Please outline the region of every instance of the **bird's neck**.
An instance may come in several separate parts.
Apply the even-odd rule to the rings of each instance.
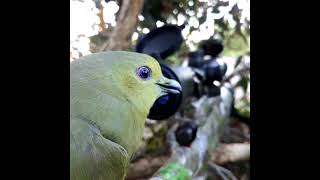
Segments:
[[[142,111],[137,110],[140,108],[130,103],[131,102],[124,98],[119,98],[105,94],[97,94],[88,98],[84,99],[80,99],[72,96],[70,100],[71,104],[70,105],[71,115],[86,120],[90,123],[98,128],[104,137],[119,144],[125,148],[130,156],[137,149],[142,138],[145,121],[148,114],[148,110]]]

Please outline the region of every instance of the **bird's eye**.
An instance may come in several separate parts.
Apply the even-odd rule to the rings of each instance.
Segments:
[[[141,66],[143,67],[139,67],[137,70],[137,74],[141,79],[145,80],[149,80],[151,77],[151,72],[150,68],[149,68],[146,66]]]

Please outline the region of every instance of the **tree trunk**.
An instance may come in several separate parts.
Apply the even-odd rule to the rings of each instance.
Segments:
[[[101,51],[109,51],[114,50],[112,51],[127,50],[131,45],[131,37],[135,30],[138,22],[138,16],[140,13],[143,7],[143,0],[122,0],[122,1],[119,13],[117,19],[117,24],[116,26],[111,33],[107,42],[103,44],[100,50]]]

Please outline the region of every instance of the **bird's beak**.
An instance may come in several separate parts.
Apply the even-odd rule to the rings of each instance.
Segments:
[[[162,76],[162,77],[156,84],[161,88],[161,92],[165,94],[170,94],[168,93],[175,94],[181,94],[182,92],[182,88],[180,84],[175,80],[166,78],[167,77]]]

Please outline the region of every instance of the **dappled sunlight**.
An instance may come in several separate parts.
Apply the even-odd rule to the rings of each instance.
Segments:
[[[98,14],[99,10],[96,6],[94,2],[89,0],[87,1],[70,0],[70,61],[71,61],[85,55],[91,54],[90,47],[90,40],[89,38],[99,33],[99,26],[100,20],[97,14]],[[115,1],[110,1],[107,3],[104,1],[101,2],[102,6],[104,7],[103,16],[107,27],[108,27],[108,23],[112,26],[116,26],[115,15],[119,9],[119,7]]]
[[[185,28],[182,32],[183,37],[186,39],[186,44],[191,50],[195,50],[197,48],[197,44],[201,41],[209,38],[215,34],[215,20],[223,18],[228,22],[230,28],[235,28],[236,23],[231,14],[228,14],[236,3],[241,12],[240,22],[245,24],[245,19],[250,20],[250,0],[230,0],[228,1],[224,0],[224,2],[228,2],[228,6],[222,6],[218,7],[219,13],[213,12],[213,8],[217,1],[204,0],[200,0],[199,3],[206,3],[207,7],[206,9],[200,6],[196,11],[187,8],[185,13],[191,18],[186,17],[184,14],[178,13],[177,9],[172,10],[173,15],[176,14],[177,18],[171,15],[167,18],[166,23],[181,25],[185,24]],[[70,32],[70,49],[71,59],[77,58],[84,55],[90,54],[90,37],[98,34],[100,21],[98,15],[99,9],[96,8],[94,1],[83,1],[71,0],[70,3],[71,7]],[[103,7],[103,16],[105,23],[105,29],[116,26],[116,14],[119,10],[119,5],[114,1],[107,1],[109,2],[102,1],[101,4]],[[131,38],[134,43],[137,39],[139,34],[147,34],[151,30],[146,27],[138,27],[136,31],[140,33],[135,32]],[[155,24],[157,28],[166,24],[164,22],[158,20]],[[205,11],[206,18],[204,22],[200,23],[198,18],[203,16]],[[140,22],[145,21],[145,18],[141,13],[138,17]],[[189,1],[187,6],[191,7],[195,5],[193,1]],[[178,7],[184,7],[181,2]],[[191,31],[190,27],[195,28]]]
[[[118,12],[119,8],[118,4],[114,1],[109,1],[107,4],[105,1],[101,1],[103,2],[101,3],[104,9],[103,10],[104,19],[105,23],[107,23],[111,24],[112,27],[116,26],[116,19],[115,14]]]
[[[71,0],[70,3],[70,61],[84,55],[90,54],[90,49],[89,44],[90,40],[89,37],[94,35],[98,33],[99,27],[98,28],[99,20],[99,19],[97,15],[98,10],[95,6],[94,2],[92,1],[86,1],[82,2],[74,0]]]

